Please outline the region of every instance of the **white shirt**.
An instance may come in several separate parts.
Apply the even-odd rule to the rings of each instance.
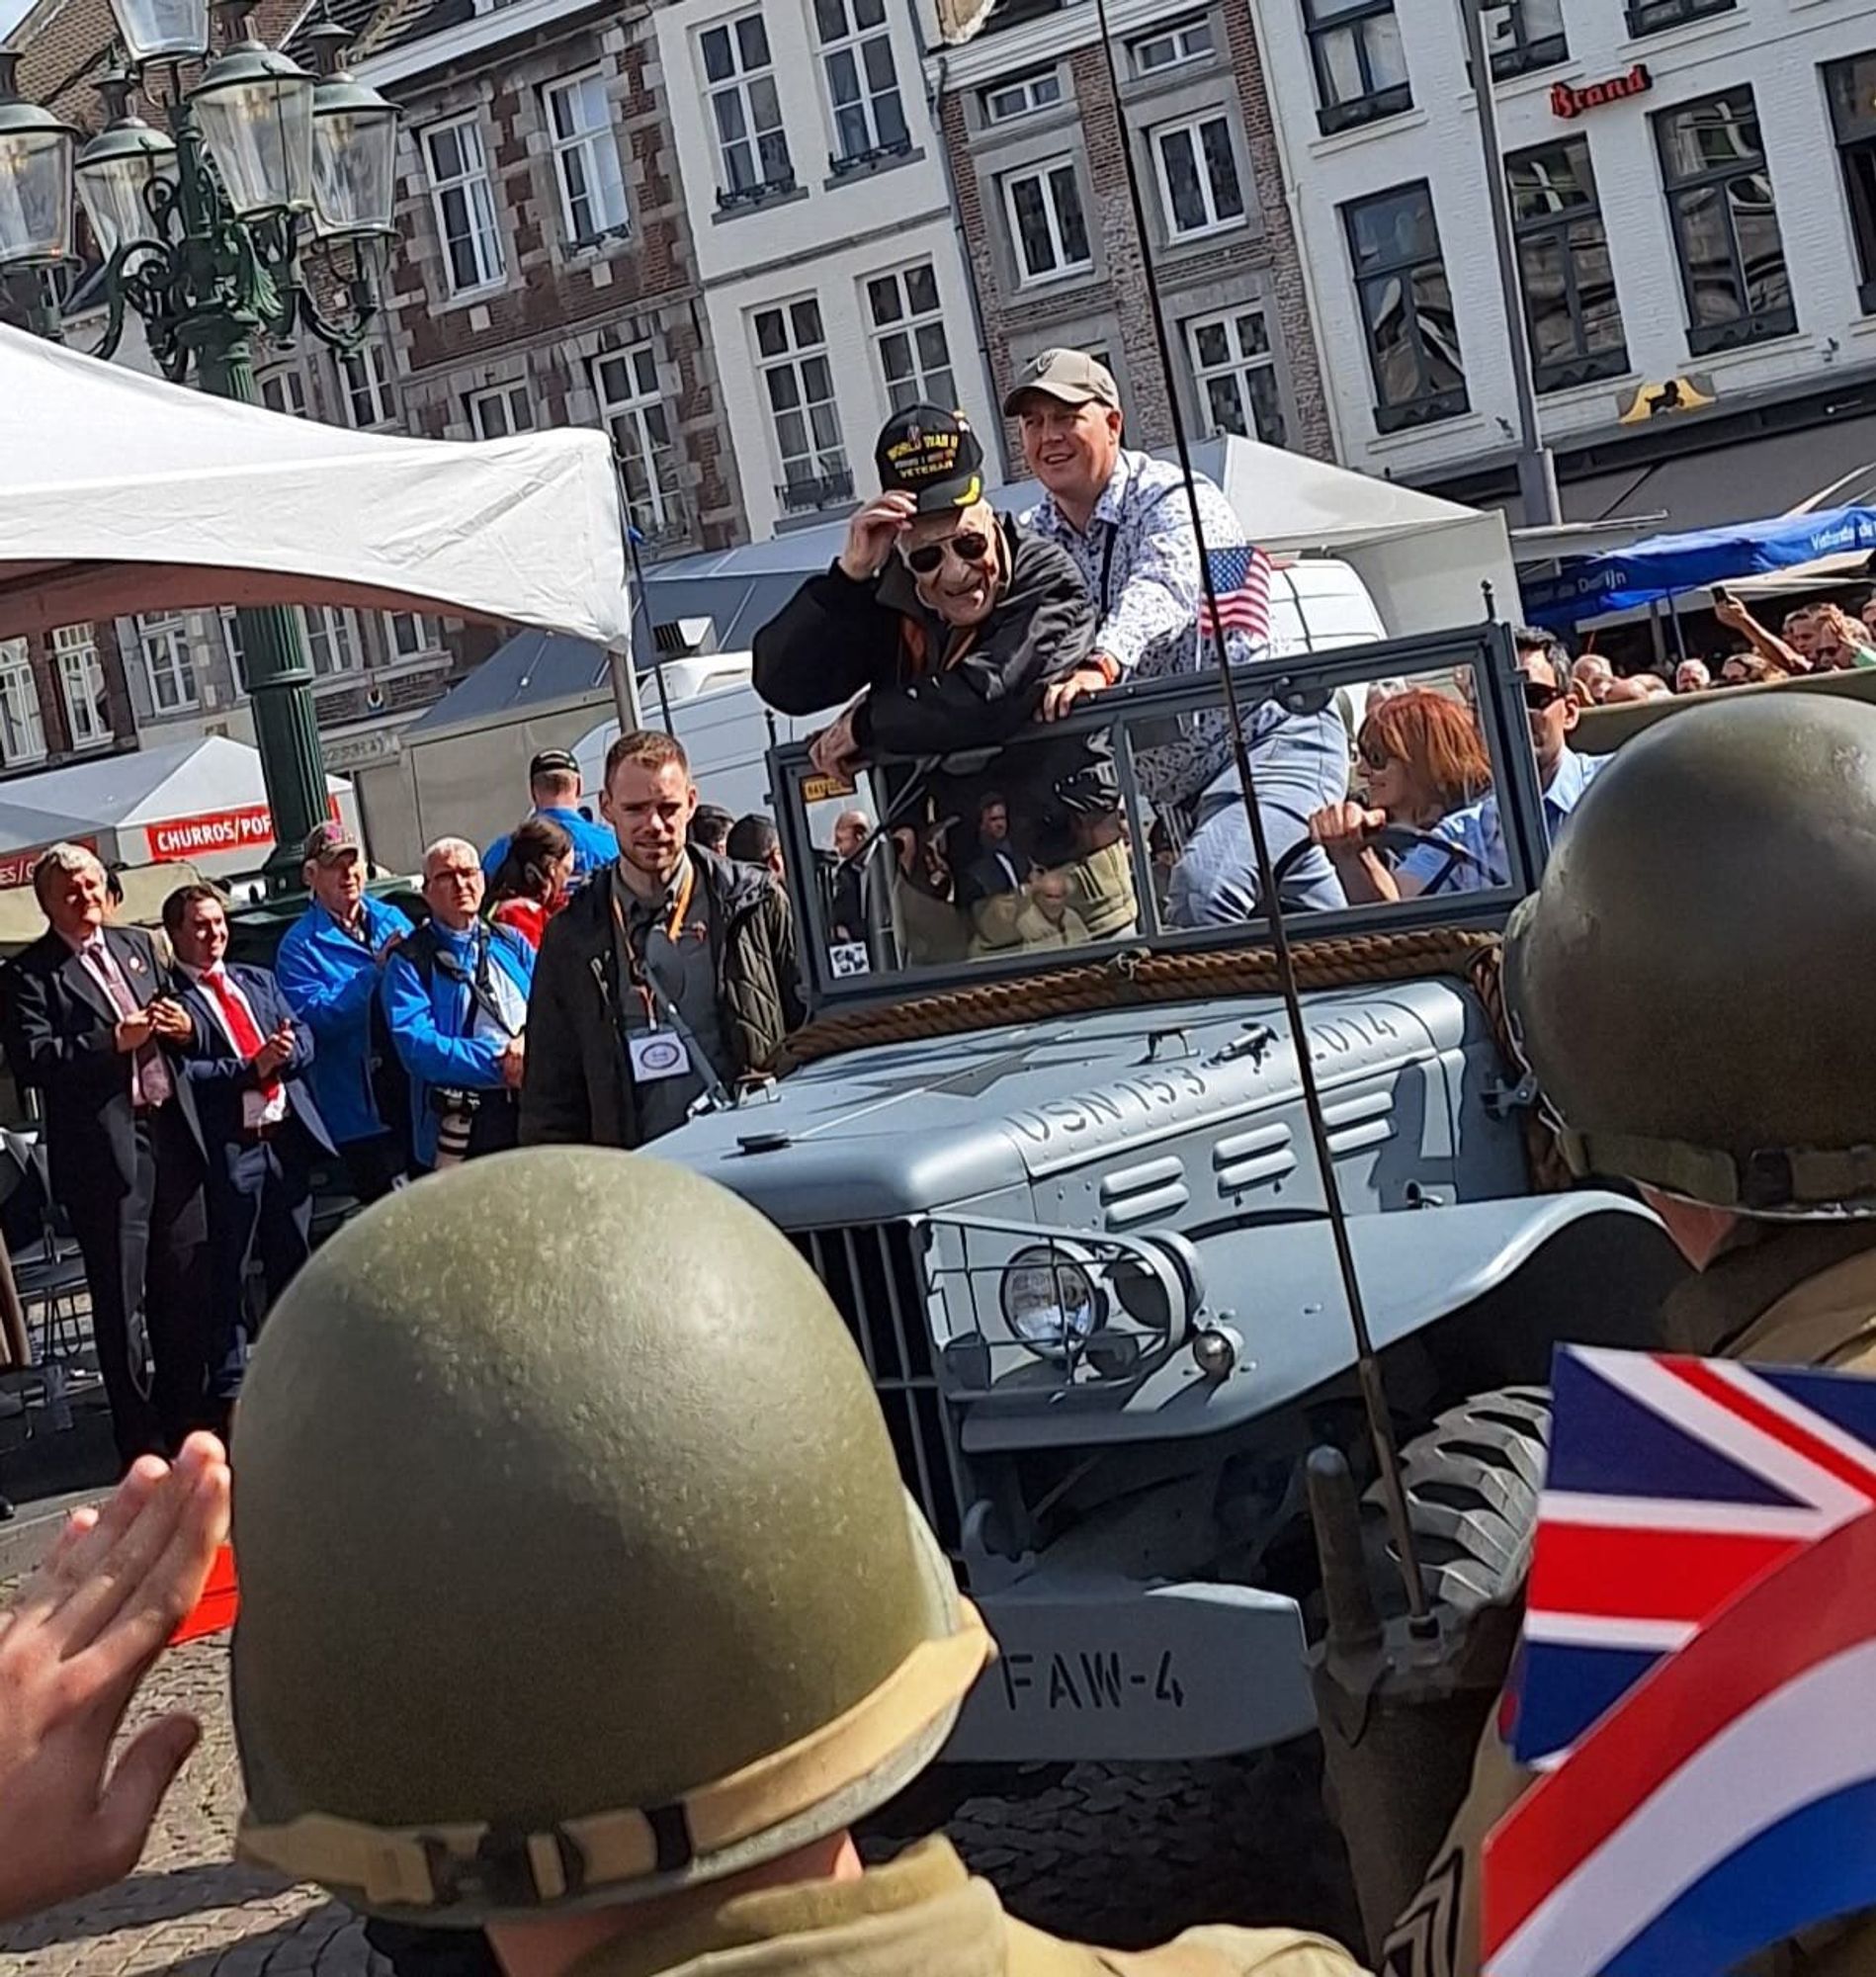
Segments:
[[[288,1114],[288,1095],[284,1081],[277,1078],[271,1097],[258,1088],[247,1088],[241,1093],[244,1130],[252,1131],[282,1123]],[[179,963],[186,977],[204,988],[203,999],[232,1051],[238,1056],[241,1052],[216,992],[206,983],[206,972]],[[257,1035],[267,1036],[243,990],[223,967],[213,971],[229,996],[245,1009]]]

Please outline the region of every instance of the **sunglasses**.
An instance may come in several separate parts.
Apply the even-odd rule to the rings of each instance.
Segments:
[[[1530,713],[1542,713],[1568,697],[1565,689],[1533,680],[1526,679],[1522,689],[1525,706]]]
[[[962,530],[938,542],[902,552],[904,562],[917,575],[930,575],[939,568],[948,553],[967,565],[982,561],[990,548],[990,538],[979,530]]]

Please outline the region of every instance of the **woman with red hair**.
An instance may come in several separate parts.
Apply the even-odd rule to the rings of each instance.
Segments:
[[[1491,788],[1491,768],[1471,713],[1461,700],[1428,688],[1411,688],[1374,704],[1358,732],[1357,765],[1366,783],[1366,802],[1327,806],[1311,818],[1311,832],[1334,863],[1350,904],[1393,897],[1373,884],[1369,867],[1385,867],[1384,854],[1365,838],[1382,821],[1426,832],[1450,813],[1478,801]],[[1350,829],[1350,812],[1360,818],[1360,829]]]

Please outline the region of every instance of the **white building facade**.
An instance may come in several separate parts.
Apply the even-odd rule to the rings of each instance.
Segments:
[[[1596,520],[1619,504],[1692,526],[1777,511],[1876,454],[1876,19],[1863,0],[1515,0],[1486,15],[1543,430],[1559,454],[1567,516]],[[1510,495],[1515,393],[1462,20],[1456,0],[1256,0],[1260,35],[1295,199],[1341,458],[1352,467],[1482,499]],[[1725,471],[1685,457],[1727,446]]]
[[[656,10],[657,51],[692,226],[696,263],[752,539],[842,512],[874,490],[873,440],[892,410],[922,399],[964,409],[991,446],[997,426],[938,138],[932,125],[910,11],[892,0],[679,0]]]

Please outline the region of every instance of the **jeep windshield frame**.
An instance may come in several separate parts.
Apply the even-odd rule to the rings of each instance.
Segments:
[[[1156,811],[1142,795],[1136,760],[1139,733],[1164,733],[1182,718],[1221,714],[1224,692],[1216,667],[1117,686],[1085,700],[1064,721],[1032,725],[981,751],[925,760],[872,757],[845,791],[875,823],[858,858],[829,861],[828,806],[843,804],[843,787],[816,773],[806,741],[779,745],[768,754],[770,799],[782,841],[797,928],[803,989],[810,1014],[1028,977],[1150,951],[1152,955],[1255,949],[1270,941],[1267,909],[1231,922],[1170,928],[1154,899],[1146,849]],[[1025,749],[1111,736],[1114,773],[1130,847],[1138,922],[1120,934],[1043,953],[1017,948],[932,962],[906,961],[893,914],[874,907],[870,939],[877,954],[882,936],[895,953],[893,967],[870,966],[864,944],[835,937],[829,871],[880,871],[886,891],[900,883],[892,839],[892,786],[994,759],[998,782],[1016,781]],[[1440,928],[1494,931],[1538,881],[1548,849],[1539,782],[1510,627],[1492,622],[1447,633],[1382,642],[1325,653],[1257,660],[1234,668],[1234,680],[1246,726],[1266,701],[1303,716],[1332,708],[1336,695],[1393,679],[1421,684],[1470,672],[1477,723],[1498,804],[1506,876],[1487,889],[1285,912],[1292,940],[1320,941]],[[1352,761],[1355,736],[1341,724]]]

